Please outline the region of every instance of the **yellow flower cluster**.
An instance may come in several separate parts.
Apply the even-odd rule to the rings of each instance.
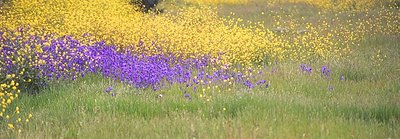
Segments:
[[[104,40],[109,44],[114,44],[121,47],[132,46],[135,51],[142,50],[144,46],[147,49],[146,54],[160,53],[160,46],[163,52],[167,51],[181,54],[188,57],[192,56],[209,55],[222,58],[223,63],[236,63],[249,64],[255,62],[263,62],[267,56],[269,61],[281,60],[289,58],[294,59],[293,55],[307,57],[301,53],[297,53],[297,49],[304,49],[290,46],[283,46],[286,42],[273,32],[266,29],[259,23],[255,23],[249,26],[243,26],[243,19],[238,19],[222,18],[218,16],[216,10],[208,7],[194,7],[182,8],[172,13],[167,13],[159,15],[149,14],[145,14],[135,11],[135,7],[129,4],[129,0],[117,0],[113,1],[91,0],[86,1],[72,0],[52,0],[54,1],[42,0],[33,1],[25,0],[14,0],[12,6],[4,8],[0,17],[2,28],[15,29],[19,27],[24,26],[31,28],[31,34],[45,34],[54,33],[59,36],[70,35],[77,37],[81,36],[86,33],[92,34],[93,40]],[[318,52],[315,55],[325,57],[329,54],[335,55],[341,53],[341,48],[337,48],[329,43],[321,45],[316,43],[326,43],[326,38],[317,39],[318,41],[311,47],[307,48],[310,53]],[[138,42],[144,42],[144,44],[137,46]]]
[[[369,36],[379,34],[399,36],[400,30],[399,26],[400,16],[399,10],[388,7],[384,8],[379,8],[373,9],[366,11],[360,11],[356,12],[352,11],[346,11],[330,12],[322,11],[314,15],[318,20],[307,17],[299,17],[294,13],[288,13],[282,14],[283,9],[276,11],[270,11],[267,15],[261,14],[271,19],[271,16],[274,24],[268,26],[278,34],[276,37],[278,42],[282,42],[282,51],[286,52],[282,55],[287,59],[304,61],[311,57],[318,57],[319,59],[331,61],[336,60],[341,57],[345,57],[351,52],[350,48],[353,46],[358,46],[362,40]]]
[[[245,4],[249,2],[251,0],[185,0],[183,1],[192,3],[201,4],[209,4],[213,5],[218,4]]]
[[[19,83],[15,81],[16,76],[14,75],[16,74],[8,74],[10,75],[6,75],[6,81],[2,81],[0,85],[0,104],[1,108],[0,115],[0,119],[4,119],[8,126],[8,128],[13,130],[17,128],[22,122],[21,116],[20,113],[21,109],[17,106],[15,106],[15,108],[11,105],[15,99],[17,99],[20,93],[20,91],[18,87]],[[29,114],[28,118],[24,121],[28,122],[32,118],[32,114]],[[14,109],[13,113],[7,112],[11,110]],[[20,130],[21,129],[17,130],[20,131]]]
[[[363,11],[368,10],[375,7],[384,5],[392,3],[393,3],[397,0],[272,0],[267,2],[270,4],[274,4],[291,3],[304,3],[318,7],[324,10],[329,10],[342,11],[346,10]]]
[[[0,98],[1,106],[0,117],[3,117],[8,107],[12,102],[15,98],[17,98],[20,91],[18,88],[17,88],[19,84],[14,81],[13,78],[15,78],[15,74],[10,74],[12,75],[6,75],[6,80],[9,80],[9,82],[7,82],[0,84]]]

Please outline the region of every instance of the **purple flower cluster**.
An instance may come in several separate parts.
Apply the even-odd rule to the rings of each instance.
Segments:
[[[329,78],[331,75],[330,76],[331,71],[325,64],[321,69],[322,78],[323,77]]]
[[[243,84],[249,88],[250,89],[254,88],[254,86],[252,82],[248,80],[246,80]]]
[[[312,72],[312,67],[305,64],[301,64],[300,67],[301,71],[307,73],[311,74]]]
[[[143,53],[133,52],[134,48],[127,48],[123,50],[119,50],[116,46],[110,46],[103,42],[96,42],[90,45],[82,43],[70,36],[55,38],[51,36],[42,37],[36,36],[30,36],[22,41],[14,39],[5,38],[0,36],[0,51],[1,53],[0,58],[5,60],[1,62],[2,72],[6,74],[13,71],[16,67],[21,66],[14,63],[15,59],[7,59],[11,55],[17,55],[27,59],[27,67],[36,71],[34,76],[50,80],[74,80],[88,73],[96,73],[131,85],[137,88],[150,88],[157,90],[167,83],[175,83],[186,84],[186,87],[198,85],[205,85],[215,82],[220,82],[224,80],[233,78],[235,82],[242,83],[248,87],[253,89],[254,85],[248,80],[244,80],[243,74],[234,72],[228,68],[220,68],[212,57],[206,56],[195,58],[183,58],[182,56],[170,53],[166,53],[153,55],[146,55]],[[106,93],[112,91],[112,87],[106,89]],[[264,81],[260,81],[257,85],[266,83]],[[21,52],[26,49],[28,53]]]

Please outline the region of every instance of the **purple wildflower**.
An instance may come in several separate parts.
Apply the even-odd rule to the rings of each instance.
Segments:
[[[105,89],[106,94],[107,93],[111,92],[113,89],[113,87],[111,86]]]
[[[266,81],[266,80],[261,80],[256,83],[257,85],[261,85],[267,82]]]
[[[321,72],[322,76],[329,78],[330,76],[330,74],[331,70],[325,65],[321,68]]]
[[[107,45],[104,41],[94,42],[90,44],[85,44],[67,35],[63,37],[56,38],[50,35],[44,38],[33,36],[26,36],[34,39],[23,42],[32,46],[36,44],[41,45],[43,52],[36,52],[35,47],[28,48],[31,53],[31,57],[37,58],[38,60],[27,59],[31,68],[38,71],[37,78],[42,78],[48,80],[74,80],[91,73],[100,74],[106,77],[127,83],[135,87],[144,89],[151,88],[155,91],[160,90],[165,82],[173,84],[178,83],[186,84],[186,88],[193,86],[193,90],[196,90],[196,84],[200,84],[200,81],[204,82],[201,85],[211,82],[222,81],[230,78],[234,78],[234,82],[243,82],[249,88],[253,88],[254,84],[250,81],[246,81],[242,73],[230,71],[230,67],[226,65],[223,69],[209,72],[204,71],[208,66],[214,64],[211,56],[201,56],[191,59],[185,59],[181,56],[172,54],[163,53],[152,55],[147,55],[142,52],[149,51],[143,46],[144,42],[140,41],[139,44],[134,46],[141,49],[137,51],[131,51],[135,49],[128,48],[124,50],[118,50],[117,46]],[[21,55],[18,50],[25,49],[17,42],[9,43],[0,36],[0,51],[0,57],[3,61],[0,65],[2,74],[11,74],[17,65],[8,57],[8,55]],[[113,87],[109,86],[104,92],[110,93],[114,96],[117,95],[113,91]],[[258,86],[266,83],[265,79],[256,83]],[[198,76],[192,79],[196,71]],[[48,45],[42,46],[46,42],[50,42]],[[20,27],[19,31],[26,31]],[[83,36],[90,36],[86,32]],[[185,89],[183,85],[180,90]],[[256,72],[250,69],[249,72]],[[39,63],[34,61],[42,61]]]
[[[301,64],[300,67],[301,71],[304,72],[311,74],[312,72],[312,67],[310,66],[305,65],[307,64]]]
[[[192,99],[193,98],[189,95],[191,94],[185,93],[184,92],[184,96],[187,100],[191,101]]]
[[[269,88],[270,85],[267,83],[265,86],[265,88]]]
[[[254,86],[252,82],[248,80],[246,80],[243,84],[249,88],[250,89],[254,88]]]

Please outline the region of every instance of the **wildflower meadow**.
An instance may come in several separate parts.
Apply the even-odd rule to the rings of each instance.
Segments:
[[[0,138],[389,138],[400,138],[400,1],[396,0],[192,0],[151,0],[147,1],[129,0],[0,0]]]

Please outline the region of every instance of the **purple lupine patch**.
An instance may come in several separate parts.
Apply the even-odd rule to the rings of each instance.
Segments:
[[[231,78],[239,84],[243,83],[247,88],[254,88],[252,81],[245,79],[243,73],[232,71],[229,66],[213,71],[208,70],[209,66],[215,65],[215,59],[207,55],[191,58],[184,59],[182,56],[169,53],[163,53],[152,55],[146,55],[139,51],[135,53],[131,47],[118,51],[117,46],[107,45],[104,41],[94,42],[90,45],[82,43],[70,36],[66,36],[57,38],[51,38],[51,36],[43,38],[36,36],[30,36],[31,39],[23,43],[30,44],[41,44],[43,53],[36,52],[32,46],[29,50],[31,56],[38,60],[30,60],[29,63],[33,67],[29,67],[38,71],[36,76],[48,80],[73,80],[91,73],[101,74],[106,77],[120,81],[141,89],[150,88],[156,91],[160,89],[168,83],[172,84],[177,83],[184,84],[188,87],[192,86],[195,91],[197,86],[226,80]],[[1,48],[0,51],[0,57],[3,61],[0,66],[3,67],[0,72],[7,74],[12,73],[15,66],[12,60],[6,57],[9,55],[17,55],[24,45],[17,45],[19,42],[11,43],[4,41],[0,41]],[[114,96],[113,87],[111,86],[105,89],[105,92],[110,93]],[[266,84],[264,79],[255,83],[258,85]],[[139,42],[138,47],[144,45],[143,42]],[[51,42],[47,45],[42,45],[46,42]],[[248,72],[253,72],[250,68]],[[197,79],[192,77],[197,75]],[[4,39],[1,35],[0,40]],[[204,81],[201,85],[200,81]],[[37,61],[41,61],[39,64]]]

